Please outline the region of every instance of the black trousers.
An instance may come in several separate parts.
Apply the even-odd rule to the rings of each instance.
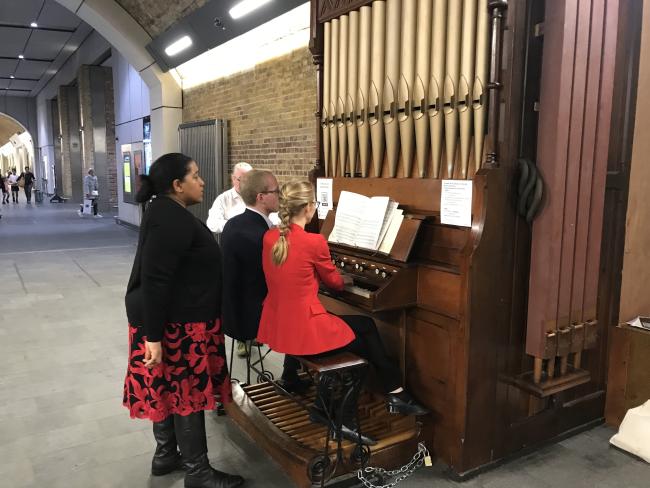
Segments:
[[[28,185],[26,184],[24,187],[24,192],[28,203],[31,202],[32,190],[32,184]]]
[[[387,355],[384,346],[373,319],[362,315],[343,315],[339,318],[345,321],[355,334],[355,339],[344,347],[318,354],[311,357],[321,357],[341,352],[351,352],[365,359],[376,369],[377,375],[386,393],[394,390],[402,386],[400,369]],[[285,355],[283,378],[288,379],[296,373],[300,366],[299,362],[293,357]]]
[[[12,196],[12,201],[14,202],[18,202],[19,188],[19,186],[17,185],[13,185],[11,186]]]

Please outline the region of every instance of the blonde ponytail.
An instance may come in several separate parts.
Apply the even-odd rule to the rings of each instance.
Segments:
[[[289,249],[289,243],[287,238],[290,231],[291,219],[298,215],[303,208],[314,200],[313,185],[307,181],[300,182],[291,182],[281,186],[279,198],[279,213],[280,223],[278,227],[280,233],[280,237],[273,246],[271,251],[271,255],[273,263],[278,266],[284,263],[288,257]]]

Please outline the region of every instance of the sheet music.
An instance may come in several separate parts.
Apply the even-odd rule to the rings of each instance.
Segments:
[[[392,201],[392,199],[389,203],[384,220],[382,224],[382,227],[378,241],[377,247],[379,247],[383,241],[390,225],[390,223],[395,214],[398,209],[398,202]],[[402,211],[399,212],[402,213]]]
[[[394,212],[387,230],[385,235],[380,244],[378,251],[389,255],[391,251],[398,234],[399,230],[404,219],[403,210],[401,209],[396,209],[396,211]]]
[[[367,202],[365,208],[362,209],[362,218],[356,234],[355,242],[355,246],[376,250],[379,242],[379,238],[390,201],[389,197],[372,197]]]
[[[393,218],[398,215],[402,215],[402,211],[397,209],[398,203],[392,201],[386,196],[376,196],[371,198],[351,192],[341,191],[336,212],[335,223],[328,240],[332,242],[373,250],[377,250],[389,231]],[[392,237],[393,242],[396,237]]]
[[[342,191],[340,195],[336,213],[335,225],[329,237],[328,241],[350,245],[354,245],[356,234],[360,224],[362,213],[360,210],[364,208],[368,199],[367,197],[352,192]]]

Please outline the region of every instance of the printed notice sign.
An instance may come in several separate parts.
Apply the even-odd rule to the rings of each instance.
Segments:
[[[333,208],[333,179],[329,178],[317,178],[316,200],[321,203],[318,208],[318,218],[322,220],[326,218],[327,213]]]
[[[472,199],[472,180],[442,180],[441,203],[441,223],[451,225],[470,227],[471,223]]]

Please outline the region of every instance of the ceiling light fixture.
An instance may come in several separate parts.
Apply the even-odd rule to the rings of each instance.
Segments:
[[[23,54],[19,54],[21,55],[18,55],[19,60],[20,59],[24,59],[24,55]]]
[[[14,79],[16,77],[13,75],[14,74],[10,75],[10,79]]]
[[[243,0],[230,9],[229,12],[230,16],[234,19],[240,18],[246,15],[264,5],[270,2],[270,0]]]
[[[39,27],[37,26],[39,25],[35,22],[31,22],[30,27],[35,28]]]
[[[168,56],[173,56],[186,49],[192,45],[192,39],[188,36],[184,36],[182,37],[165,48],[165,54]]]

